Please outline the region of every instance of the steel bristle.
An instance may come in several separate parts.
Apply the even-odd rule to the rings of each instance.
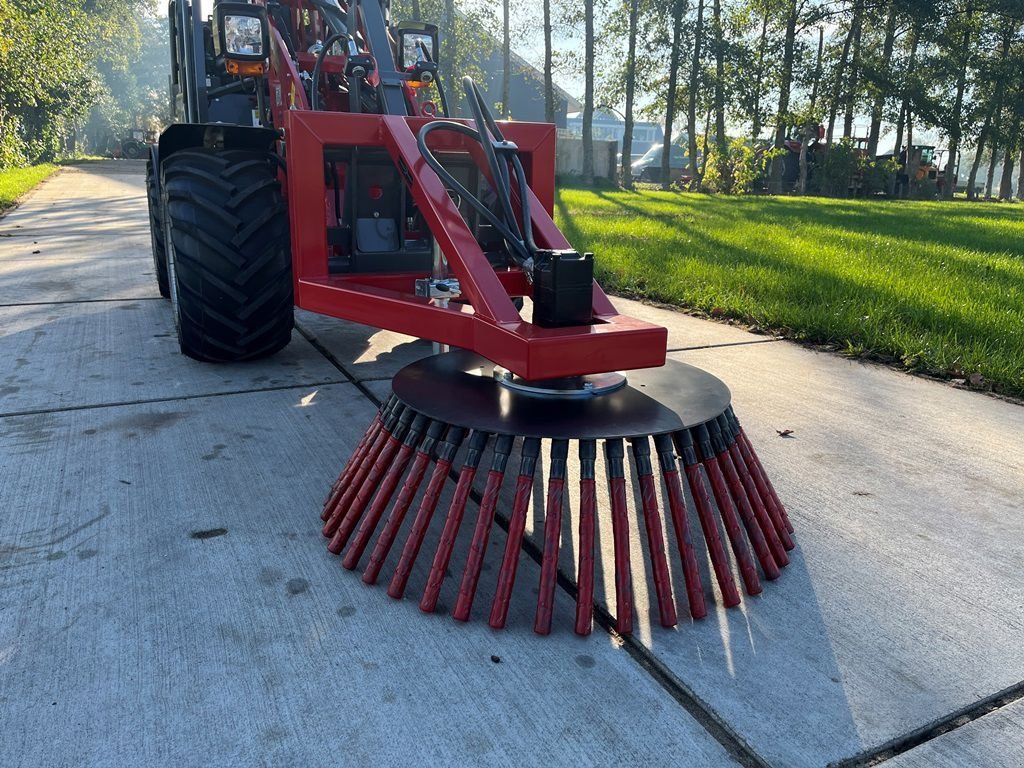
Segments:
[[[698,548],[702,536],[710,574],[725,608],[742,602],[734,570],[748,595],[763,592],[757,566],[768,581],[778,577],[794,546],[789,518],[731,407],[710,421],[670,433],[601,439],[553,439],[544,451],[541,437],[494,434],[432,419],[392,397],[382,404],[328,493],[321,514],[329,552],[342,555],[342,566],[354,570],[369,551],[362,580],[376,584],[393,552],[397,553],[386,593],[403,599],[431,528],[440,528],[436,548],[425,569],[420,609],[431,613],[437,608],[469,504],[474,503],[476,511],[451,614],[458,621],[469,621],[494,525],[507,531],[487,623],[496,629],[506,626],[515,594],[530,507],[541,463],[546,484],[543,526],[530,534],[540,575],[533,631],[543,635],[552,632],[558,581],[576,579],[575,633],[590,634],[596,612],[621,635],[650,620],[638,612],[633,580],[649,564],[657,621],[666,628],[678,624],[676,600],[686,600],[685,608],[693,621],[706,618],[712,593],[705,591]],[[599,445],[606,473],[614,599],[607,614],[595,605],[595,563],[598,508],[596,474]],[[579,501],[573,530],[577,544],[575,574],[559,571],[566,491],[573,474],[578,475]],[[517,472],[509,510],[499,509],[505,475],[517,444]],[[485,454],[490,455],[485,484],[479,496],[473,488]],[[444,515],[435,514],[446,485],[455,485]],[[631,515],[642,521],[644,534],[630,540]],[[674,586],[670,560],[675,557],[682,577]],[[699,525],[691,529],[691,513]]]

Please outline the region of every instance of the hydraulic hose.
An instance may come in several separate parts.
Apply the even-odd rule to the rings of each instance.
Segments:
[[[473,194],[443,167],[426,145],[426,137],[435,130],[448,130],[463,134],[477,141],[481,141],[479,132],[461,123],[441,120],[429,123],[422,128],[418,136],[418,144],[422,155],[427,163],[448,186],[455,191],[495,228],[506,241],[516,262],[521,264],[530,258],[531,254],[525,250],[520,234],[509,228],[504,220],[495,215],[482,201]]]
[[[336,33],[329,36],[318,53],[312,76],[312,83],[310,103],[312,111],[319,111],[320,107],[319,91],[320,81],[320,74],[323,62],[329,50],[335,43],[348,38],[348,33]]]
[[[528,279],[532,279],[532,269],[535,256],[539,250],[533,238],[529,199],[529,189],[522,164],[513,145],[507,144],[499,128],[485,105],[481,94],[470,77],[464,77],[463,84],[476,129],[454,121],[442,120],[429,123],[420,130],[417,139],[422,157],[448,187],[454,190],[486,220],[490,223],[503,238],[514,261],[526,271]],[[427,145],[426,139],[434,130],[448,130],[468,136],[481,144],[493,182],[492,187],[498,201],[500,211],[497,215],[481,200],[457,180],[437,159]],[[516,178],[522,221],[522,230],[512,205],[509,163]]]

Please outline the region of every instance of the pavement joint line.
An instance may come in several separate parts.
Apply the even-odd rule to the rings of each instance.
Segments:
[[[207,398],[221,397],[264,392],[271,392],[354,383],[349,380],[327,380],[259,388],[215,392],[169,397],[79,405],[73,405],[55,408],[34,409],[0,413],[0,419],[58,413],[123,407],[127,406],[185,401]]]
[[[362,380],[357,380],[354,375],[347,370],[341,362],[326,346],[321,343],[316,334],[304,327],[296,320],[293,326],[306,341],[325,357],[327,361],[346,377],[348,383],[352,384],[366,397],[373,403],[379,407],[382,403],[371,390],[364,386]],[[380,380],[391,380],[386,378]]]
[[[909,733],[894,739],[869,752],[845,760],[832,763],[830,768],[868,768],[879,765],[897,756],[914,749],[1018,701],[1024,699],[1024,680],[960,709]]]
[[[732,759],[745,768],[771,768],[769,764],[751,747],[698,696],[640,642],[631,636],[621,636],[614,630],[615,618],[596,602],[593,606],[595,623],[607,632],[645,672],[713,738],[723,747]],[[372,402],[379,407],[382,403],[372,392],[352,377],[335,355],[320,343],[316,335],[296,322],[295,327],[303,337],[340,371]],[[574,600],[579,593],[575,582],[559,567],[556,572],[556,584]],[[538,565],[542,564],[543,552],[534,542],[524,537],[521,549]],[[508,519],[498,512],[494,519],[507,534],[509,528]],[[470,491],[470,496],[478,506],[483,499],[476,489]],[[453,470],[449,476],[453,479],[457,479],[457,471]]]
[[[730,347],[771,343],[784,341],[786,339],[780,338],[765,338],[746,341],[734,342],[717,343],[695,346],[690,346],[666,349],[666,353],[670,353]]]
[[[615,628],[615,618],[601,604],[593,603],[593,622],[606,631],[611,638],[621,644],[622,648],[651,678],[713,738],[726,750],[730,757],[745,768],[770,768],[770,764],[764,759],[725,721],[648,648],[632,635],[620,635]],[[572,577],[559,567],[556,571],[556,582],[563,591],[575,601],[578,596],[578,587]],[[543,551],[533,540],[523,537],[522,549],[538,565],[542,565]],[[494,517],[501,528],[508,534],[509,520],[499,513]],[[482,500],[481,495],[472,489],[470,495],[479,506]],[[453,472],[451,477],[457,477],[457,473]]]
[[[75,300],[26,302],[4,303],[0,304],[0,309],[33,306],[68,305],[73,304],[104,303],[145,301],[155,301],[166,300],[162,297],[156,296],[144,296],[146,297],[126,298],[81,299]]]

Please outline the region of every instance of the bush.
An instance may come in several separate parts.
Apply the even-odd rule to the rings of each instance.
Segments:
[[[882,193],[888,193],[893,186],[900,167],[898,161],[894,158],[890,158],[884,161],[879,161],[865,156],[859,159],[858,170],[861,180],[861,191],[864,196],[872,196]]]
[[[844,139],[840,142],[827,147],[821,152],[812,174],[808,180],[808,192],[826,196],[847,196],[860,166],[858,154],[854,151],[851,139]]]
[[[752,191],[759,179],[763,178],[772,159],[775,155],[775,151],[759,152],[741,137],[730,140],[725,157],[722,157],[717,145],[713,144],[707,148],[707,160],[702,185],[703,191],[731,194],[746,194]]]
[[[20,121],[17,117],[7,114],[0,104],[0,170],[7,168],[18,167],[28,164],[27,149],[21,137],[21,128]]]

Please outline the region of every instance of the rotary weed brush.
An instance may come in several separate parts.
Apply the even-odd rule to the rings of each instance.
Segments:
[[[534,631],[551,632],[561,544],[567,527],[575,534],[576,633],[589,634],[593,620],[598,519],[605,512],[610,520],[616,631],[627,635],[634,627],[632,515],[641,517],[660,625],[669,628],[679,623],[669,557],[679,557],[688,613],[697,620],[708,613],[700,558],[707,560],[725,606],[739,605],[741,589],[751,596],[762,592],[761,579],[777,579],[794,545],[786,512],[732,409],[728,387],[707,372],[665,358],[665,330],[616,315],[593,280],[592,256],[569,249],[537,202],[521,159],[521,148],[506,138],[471,81],[464,84],[475,125],[437,120],[421,126],[416,141],[422,163],[410,163],[423,181],[440,181],[437,193],[461,208],[453,229],[480,222],[500,245],[501,267],[494,268],[495,253],[487,253],[487,276],[508,287],[521,277],[520,291],[533,299],[533,320],[486,321],[487,305],[470,298],[484,290],[464,252],[434,265],[433,276],[417,281],[423,302],[477,327],[473,336],[433,334],[460,347],[406,366],[392,381],[393,395],[379,410],[326,499],[322,514],[329,551],[371,585],[384,578],[390,597],[404,598],[419,557],[427,568],[419,608],[435,612],[447,580],[452,582],[454,619],[470,620],[495,525],[507,532],[487,615],[491,628],[507,624],[535,485],[544,499]],[[473,190],[440,156],[430,137],[445,134],[470,140],[469,155],[481,159],[481,176]],[[617,361],[629,374],[602,371],[605,361]],[[702,547],[690,525],[690,508],[699,524]],[[493,192],[488,204],[479,193],[480,185]],[[471,243],[479,249],[482,237],[478,228]],[[574,507],[575,520],[566,522],[568,507]],[[680,414],[667,407],[665,402],[679,403]],[[455,240],[450,230],[434,237]],[[460,533],[470,538],[459,552]],[[538,247],[535,232],[547,242]]]
[[[679,557],[689,615],[698,620],[707,614],[698,550],[704,549],[726,607],[741,603],[732,563],[747,594],[761,593],[761,578],[777,579],[793,545],[788,517],[730,404],[728,388],[710,374],[680,363],[631,373],[628,384],[622,375],[566,377],[553,381],[525,382],[472,353],[456,351],[425,359],[404,368],[393,381],[394,393],[375,417],[325,501],[322,517],[329,548],[350,571],[363,566],[363,582],[376,584],[391,556],[387,593],[394,598],[404,598],[415,561],[422,555],[430,563],[419,608],[434,612],[447,575],[461,566],[452,616],[464,622],[470,618],[492,527],[499,521],[507,534],[489,614],[489,625],[498,629],[506,623],[539,466],[547,443],[546,499],[543,516],[542,553],[534,630],[550,633],[569,478],[576,480],[576,633],[585,634],[591,630],[594,595],[598,482],[606,483],[614,562],[615,628],[621,634],[632,632],[634,614],[629,515],[641,516],[661,626],[678,624],[668,551]],[[686,399],[685,420],[657,402],[658,393]],[[461,563],[452,563],[456,541],[463,526],[473,532]],[[422,551],[431,525],[441,531],[433,551]],[[506,482],[513,493],[509,510],[498,510]],[[699,523],[703,548],[690,530],[690,508]],[[486,472],[482,493],[473,494],[474,479]],[[440,505],[443,488],[450,483],[455,487],[446,504]],[[627,486],[627,462],[636,486],[632,494]],[[604,478],[596,472],[600,452]]]

